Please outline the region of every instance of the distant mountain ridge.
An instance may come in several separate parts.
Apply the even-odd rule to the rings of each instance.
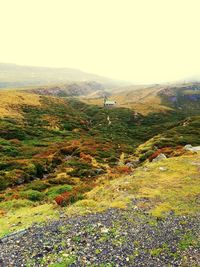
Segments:
[[[141,114],[146,115],[150,113],[161,112],[167,112],[171,110],[182,110],[182,112],[197,112],[200,108],[200,82],[194,82],[192,83],[161,84],[149,85],[142,86],[142,85],[137,86],[121,87],[116,90],[112,90],[109,99],[117,102],[117,106],[132,109]],[[91,104],[101,105],[103,99],[97,98],[89,98],[85,100],[86,103]]]
[[[79,96],[83,97],[87,96],[88,97],[104,97],[105,95],[109,95],[109,94],[106,90],[105,86],[101,83],[100,83],[93,81],[87,81],[83,82],[72,82],[66,83],[62,85],[56,86],[47,86],[30,89],[29,88],[28,92],[41,95],[57,96],[64,97],[79,97]],[[23,90],[26,91],[28,90]]]
[[[31,86],[38,86],[43,85],[63,83],[67,82],[94,81],[105,84],[108,86],[128,85],[130,83],[126,82],[113,80],[109,78],[101,76],[95,74],[91,74],[77,69],[69,68],[59,68],[43,67],[27,66],[23,66],[15,64],[5,63],[0,63],[0,88],[16,87]]]

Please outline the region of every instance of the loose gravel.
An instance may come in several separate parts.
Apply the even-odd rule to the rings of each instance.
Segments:
[[[199,245],[200,229],[200,216],[176,216],[173,214],[169,214],[164,218],[157,219],[149,215],[148,211],[137,207],[135,200],[127,209],[110,209],[105,212],[68,218],[61,214],[60,220],[47,222],[43,225],[34,225],[27,229],[6,237],[0,239],[0,266],[4,267],[35,266],[93,266],[108,267],[117,266],[121,267],[130,266],[150,266],[154,267],[175,266],[200,266],[200,249]]]

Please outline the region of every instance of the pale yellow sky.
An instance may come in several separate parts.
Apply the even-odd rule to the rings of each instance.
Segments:
[[[72,67],[114,78],[132,81],[138,83],[162,82],[183,79],[196,75],[200,75],[200,0],[0,0],[0,62],[7,62],[28,65],[60,67]]]

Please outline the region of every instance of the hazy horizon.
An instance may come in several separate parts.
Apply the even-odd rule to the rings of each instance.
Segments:
[[[145,0],[108,0],[59,0],[55,1],[21,0],[14,2],[10,0],[0,0],[0,6],[2,13],[0,18],[1,26],[1,39],[0,62],[28,66],[67,68],[72,68],[110,78],[140,84],[163,83],[191,79],[195,79],[200,76],[200,40],[198,33],[200,22],[199,14],[200,2],[196,0],[170,0],[166,1],[154,0],[149,1]]]

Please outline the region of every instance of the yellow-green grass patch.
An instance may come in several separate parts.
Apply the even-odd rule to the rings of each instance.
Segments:
[[[54,204],[42,204],[44,205],[34,206],[29,206],[20,208],[15,210],[11,210],[4,215],[0,217],[0,237],[10,233],[13,232],[17,231],[21,229],[25,229],[30,226],[34,223],[40,223],[45,222],[51,219],[58,219],[59,217],[59,213],[57,208],[56,210]]]
[[[104,182],[104,185],[100,185],[94,188],[93,190],[86,194],[87,201],[79,202],[74,205],[67,208],[67,212],[71,213],[82,212],[87,212],[102,211],[108,208],[115,207],[124,207],[134,198],[141,199],[140,204],[143,198],[149,199],[150,207],[150,213],[155,216],[159,217],[164,215],[166,213],[172,211],[179,215],[184,214],[194,214],[200,211],[200,206],[198,203],[200,196],[200,174],[197,162],[200,164],[200,157],[198,153],[194,155],[183,156],[179,157],[166,159],[155,163],[146,163],[145,166],[138,168],[133,175],[125,176],[112,180],[108,180]],[[160,167],[164,167],[161,170]]]

